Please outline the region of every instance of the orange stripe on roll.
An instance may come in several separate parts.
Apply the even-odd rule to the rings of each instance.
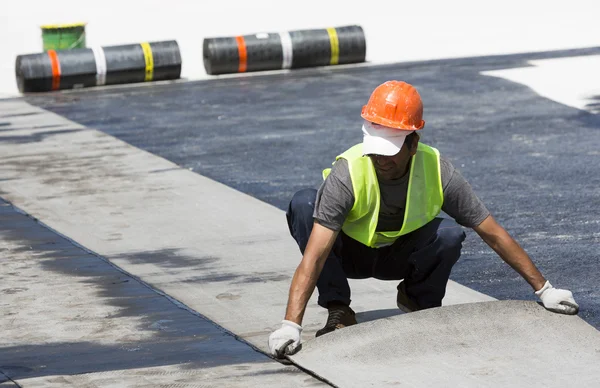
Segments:
[[[239,61],[238,73],[239,72],[246,72],[247,68],[247,53],[245,41],[243,36],[237,36],[236,39],[238,47]]]
[[[61,70],[59,60],[57,54],[55,50],[48,50],[47,52],[51,63],[52,75],[52,90],[58,90],[60,87],[60,82]]]

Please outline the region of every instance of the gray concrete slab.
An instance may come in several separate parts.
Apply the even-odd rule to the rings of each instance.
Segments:
[[[300,70],[285,74],[211,80],[206,82],[183,83],[150,88],[133,87],[116,90],[94,90],[27,96],[29,101],[91,128],[101,130],[133,145],[283,209],[297,189],[319,186],[322,172],[340,152],[362,140],[360,110],[375,86],[389,79],[405,80],[415,85],[424,99],[426,127],[422,132],[423,141],[436,147],[461,171],[496,218],[525,248],[554,285],[572,290],[581,307],[580,316],[600,330],[600,292],[597,286],[600,275],[597,246],[600,241],[597,201],[600,176],[597,172],[600,116],[564,105],[543,97],[525,85],[485,75],[490,70],[530,67],[532,60],[577,56],[584,62],[586,56],[600,54],[600,47],[586,49],[474,58],[467,58],[352,68],[334,67]],[[472,232],[468,231],[461,259],[453,270],[452,279],[486,294],[502,299],[535,299],[530,287]],[[573,90],[571,74],[566,69],[564,74],[553,77],[560,90]],[[590,110],[598,98],[590,94]]]
[[[600,381],[600,333],[580,318],[550,313],[533,301],[497,301],[437,308],[388,318],[349,327],[318,338],[305,344],[301,352],[291,358],[306,368],[318,370],[320,375],[340,387],[382,387],[386,386],[427,387],[497,388],[535,386],[553,388],[597,386]]]
[[[7,376],[1,372],[0,373],[0,388],[15,388],[19,386]]]
[[[300,258],[300,252],[289,235],[282,210],[182,168],[166,160],[136,148],[101,132],[89,129],[19,100],[0,101],[0,116],[9,121],[0,132],[0,195],[52,228],[165,293],[266,352],[268,334],[278,326],[284,314],[290,279]],[[395,307],[395,283],[367,280],[353,282],[353,306],[362,322],[400,313]],[[493,300],[487,296],[451,282],[444,304]],[[306,315],[304,336],[307,341],[325,321],[326,312],[317,307],[313,297]]]
[[[314,387],[327,385],[294,367],[275,362],[204,318],[185,309],[103,260],[44,227],[6,202],[0,200],[0,273],[2,277],[0,287],[0,387],[144,387],[151,386],[222,387],[279,386]]]

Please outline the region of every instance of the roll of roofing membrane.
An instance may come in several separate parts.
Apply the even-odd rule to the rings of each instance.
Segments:
[[[166,80],[179,79],[181,71],[181,57],[177,41],[165,41],[163,42],[145,42],[137,44],[66,50],[49,50],[43,53],[23,55],[17,56],[15,66],[17,82],[19,89],[22,93],[31,92],[41,92],[95,86]]]
[[[203,44],[203,58],[206,72],[211,75],[294,68],[312,67],[364,62],[366,53],[366,44],[364,32],[360,26],[344,26],[344,27],[271,33],[263,33],[232,37],[205,38]]]

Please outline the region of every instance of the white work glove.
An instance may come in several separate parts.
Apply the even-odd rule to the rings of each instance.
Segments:
[[[543,287],[535,293],[540,299],[546,309],[556,313],[574,315],[578,313],[579,307],[575,301],[570,290],[556,289],[547,280]]]
[[[293,355],[300,349],[301,335],[302,327],[294,322],[283,319],[281,328],[275,331],[270,335],[268,343],[272,355],[278,358],[284,358],[285,355]]]

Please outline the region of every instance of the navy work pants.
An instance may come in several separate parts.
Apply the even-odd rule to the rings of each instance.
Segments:
[[[440,306],[452,268],[459,258],[465,233],[457,223],[449,219],[436,218],[422,227],[397,239],[392,245],[380,248],[371,248],[351,238],[340,231],[317,282],[319,295],[318,304],[325,308],[329,302],[336,301],[349,305],[351,293],[347,278],[357,279],[372,278],[384,280],[404,280],[407,295],[423,309]],[[287,213],[288,227],[303,254],[313,226],[313,215],[316,193],[315,189],[305,189],[296,193],[290,203]]]

